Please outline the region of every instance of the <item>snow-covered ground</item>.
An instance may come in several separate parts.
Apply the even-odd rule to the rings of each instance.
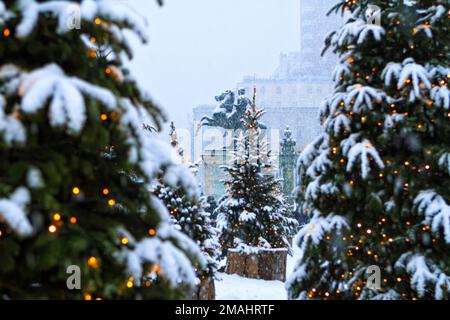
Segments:
[[[224,273],[220,273],[219,276],[221,280],[217,280],[215,284],[216,286],[216,299],[219,300],[286,300],[287,296],[283,281],[269,281],[245,278],[237,275],[229,275]],[[296,248],[294,248],[294,257],[288,256],[287,263],[287,275],[289,276],[293,269],[295,261],[297,260],[300,251]]]

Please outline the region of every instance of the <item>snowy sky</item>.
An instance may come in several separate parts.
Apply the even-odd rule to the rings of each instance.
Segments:
[[[214,103],[214,96],[226,89],[234,89],[237,83],[246,75],[270,76],[277,67],[279,53],[299,50],[299,0],[166,0],[163,7],[158,7],[155,0],[130,0],[133,6],[148,18],[150,29],[150,43],[144,47],[136,45],[136,55],[130,66],[134,75],[147,89],[157,103],[163,107],[179,128],[187,127],[192,108],[200,104]]]

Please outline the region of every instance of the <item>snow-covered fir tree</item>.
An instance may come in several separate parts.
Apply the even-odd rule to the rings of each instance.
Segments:
[[[290,299],[450,299],[450,293],[450,169],[450,132],[449,49],[450,37],[448,0],[373,1],[340,1],[334,9],[346,13],[344,26],[329,36],[327,42],[340,57],[340,63],[334,71],[335,91],[326,101],[321,110],[325,132],[306,148],[300,159],[300,173],[307,207],[313,219],[299,233],[297,241],[303,253],[287,285]],[[381,273],[381,283],[379,287],[369,278],[379,266]],[[381,24],[376,23],[378,13]]]
[[[147,39],[147,22],[123,1],[100,0],[64,1],[0,1],[0,28],[2,35],[0,46],[0,298],[20,299],[174,298],[184,296],[197,282],[194,268],[203,266],[205,261],[197,245],[170,225],[169,214],[158,199],[148,193],[145,186],[154,180],[157,172],[163,171],[161,177],[168,185],[181,186],[187,191],[195,189],[196,184],[190,173],[176,165],[170,147],[142,131],[142,121],[159,128],[163,117],[123,66],[123,57],[133,54],[125,31],[133,31],[144,43]],[[81,290],[67,290],[68,266],[78,266],[81,271]]]
[[[206,265],[202,268],[197,269],[197,274],[199,278],[203,278],[207,276],[213,276],[218,268],[217,260],[219,253],[219,245],[217,239],[217,231],[211,221],[210,214],[204,209],[207,205],[205,197],[201,195],[200,188],[196,188],[194,197],[189,195],[184,188],[180,187],[175,188],[160,181],[153,189],[153,193],[164,203],[170,214],[173,225],[196,243],[200,248],[206,260]],[[170,132],[171,144],[174,150],[184,162],[179,166],[187,166],[193,175],[197,176],[199,163],[189,164],[183,160],[183,150],[179,145],[175,127],[172,121],[170,128]]]
[[[222,255],[226,256],[228,249],[237,249],[243,252],[255,252],[262,248],[290,248],[289,239],[293,237],[297,231],[298,223],[292,216],[291,208],[280,188],[280,181],[274,178],[270,152],[258,125],[259,118],[263,115],[263,110],[252,110],[247,112],[243,121],[248,129],[243,132],[236,133],[234,155],[230,165],[223,167],[229,177],[223,182],[226,186],[226,193],[219,201],[217,211],[217,224],[220,234],[219,240],[222,248]]]

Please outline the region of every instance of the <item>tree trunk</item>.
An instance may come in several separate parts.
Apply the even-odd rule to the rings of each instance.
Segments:
[[[196,289],[196,290],[193,294],[192,300],[215,300],[215,285],[213,277],[209,276],[208,276],[203,279]]]
[[[284,282],[286,278],[287,249],[263,249],[256,253],[247,254],[232,250],[229,250],[227,256],[227,261],[226,274],[237,274],[244,277],[267,280],[278,280]]]

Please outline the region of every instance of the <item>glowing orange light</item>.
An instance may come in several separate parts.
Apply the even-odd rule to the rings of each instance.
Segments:
[[[157,273],[159,273],[161,270],[161,266],[157,264],[155,264],[152,269],[152,272]]]
[[[103,195],[108,195],[110,192],[108,188],[104,188],[102,191]]]
[[[53,216],[53,220],[56,221],[60,221],[61,219],[61,215],[59,213],[55,213]]]
[[[78,195],[80,193],[80,189],[78,187],[74,187],[72,190],[72,192],[74,195]]]
[[[108,115],[103,113],[100,115],[100,119],[103,121],[106,121],[108,119]]]
[[[76,217],[72,217],[69,219],[70,223],[74,224],[77,223],[77,218]]]
[[[111,200],[108,200],[108,205],[110,206],[114,206],[116,203],[117,202],[113,199],[109,199]]]
[[[9,29],[7,28],[3,30],[3,35],[6,37],[10,36],[11,33]]]
[[[97,268],[98,266],[98,262],[96,257],[92,256],[88,259],[88,265],[92,268]]]
[[[91,49],[90,51],[89,49],[89,56],[92,58],[96,58],[97,56],[97,54],[95,50]]]

